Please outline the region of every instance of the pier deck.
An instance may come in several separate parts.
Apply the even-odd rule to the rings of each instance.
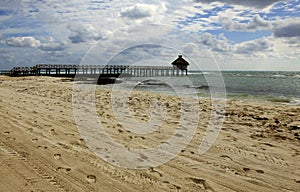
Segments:
[[[113,77],[132,76],[136,77],[149,76],[172,76],[187,75],[187,69],[180,69],[175,66],[139,66],[117,65],[105,65],[107,66],[101,65],[58,65],[44,64],[40,64],[32,67],[15,67],[9,72],[11,76],[27,76],[31,75],[42,76],[58,76],[65,77],[86,76],[95,76],[95,75],[103,77]]]

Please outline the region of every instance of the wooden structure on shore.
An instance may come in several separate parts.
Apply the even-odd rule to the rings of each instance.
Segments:
[[[9,70],[1,70],[0,73],[0,75],[10,75],[11,73],[11,71]]]
[[[114,77],[131,76],[137,77],[150,76],[176,76],[187,75],[187,67],[189,64],[180,55],[175,61],[171,63],[174,66],[142,66],[120,65],[71,65],[41,64],[31,67],[14,67],[9,73],[9,75],[14,76],[33,76],[31,75],[40,76],[51,76],[64,77],[87,76]]]

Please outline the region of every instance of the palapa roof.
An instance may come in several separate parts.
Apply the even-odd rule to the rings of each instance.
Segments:
[[[182,58],[182,55],[178,55],[178,58],[170,64],[174,65],[178,65],[176,66],[181,65],[182,65],[186,66],[190,64],[186,61],[186,60]]]

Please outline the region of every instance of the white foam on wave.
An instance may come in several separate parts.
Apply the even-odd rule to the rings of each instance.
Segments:
[[[280,78],[288,77],[285,75],[275,74],[277,75],[272,75],[272,77],[282,77]]]
[[[300,105],[300,98],[293,98],[292,100],[291,98],[290,104],[295,105]]]

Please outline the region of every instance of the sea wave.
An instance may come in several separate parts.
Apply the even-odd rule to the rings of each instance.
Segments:
[[[184,87],[190,88],[199,89],[209,89],[210,87],[206,85],[188,85]]]
[[[295,105],[300,105],[300,98],[292,98],[290,102],[290,104]]]
[[[286,78],[288,76],[281,74],[276,74],[271,76],[274,77],[279,78],[277,77],[282,78]]]

